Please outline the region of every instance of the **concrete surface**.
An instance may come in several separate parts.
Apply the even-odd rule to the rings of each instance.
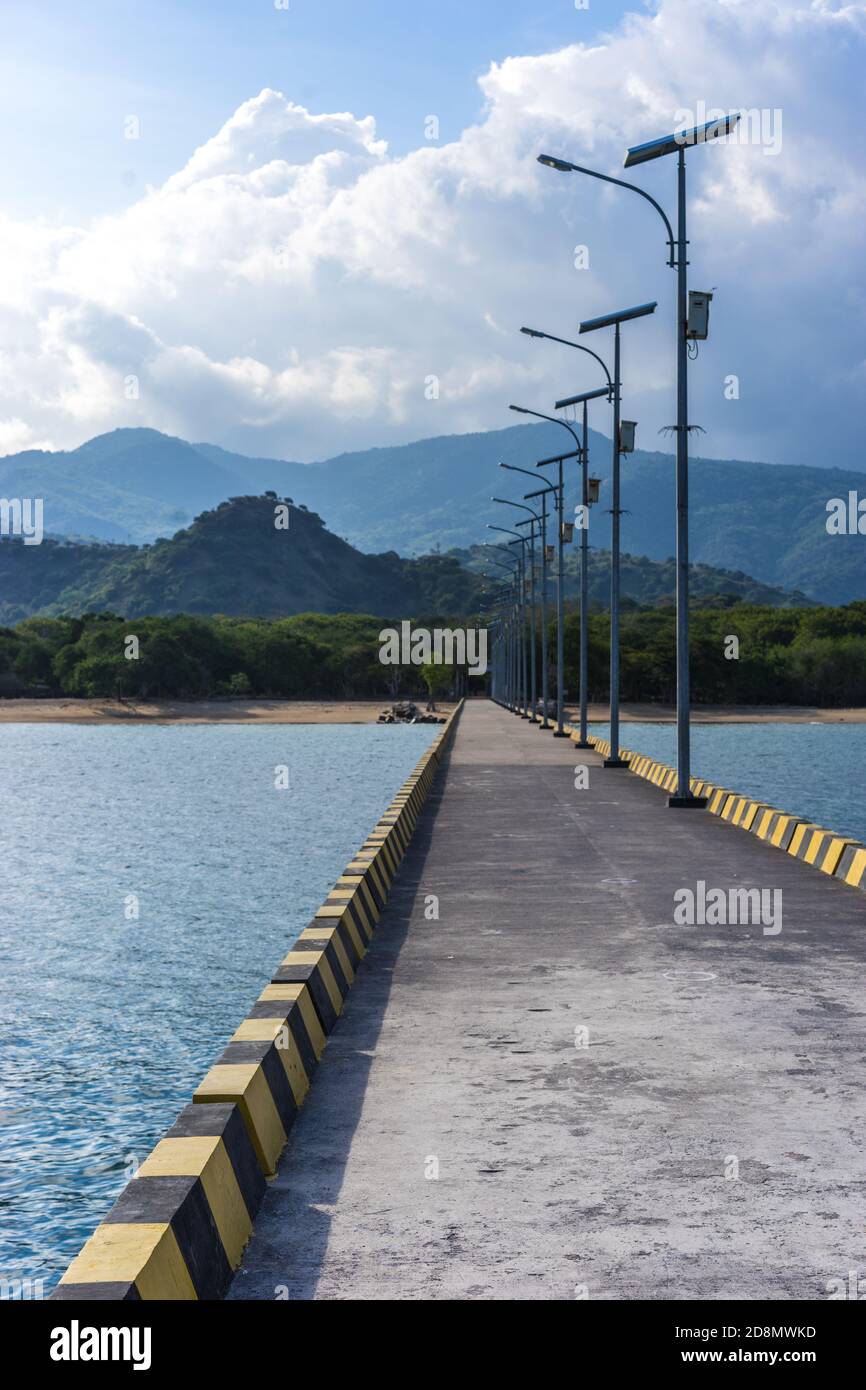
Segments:
[[[821,1299],[854,1268],[866,1279],[866,1016],[864,1012],[865,896],[706,813],[669,811],[664,793],[485,702],[467,704],[446,773],[437,785],[264,1203],[230,1297],[242,1299]],[[752,926],[674,926],[674,891],[700,879],[711,885],[783,889],[783,928],[775,938]],[[589,789],[574,789],[576,763],[589,766]],[[425,896],[439,899],[439,921],[425,919]]]

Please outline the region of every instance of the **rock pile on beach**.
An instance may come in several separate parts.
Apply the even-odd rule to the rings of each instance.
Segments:
[[[411,723],[441,724],[446,722],[445,716],[432,713],[422,712],[417,705],[410,701],[396,703],[381,713],[376,722],[389,724],[398,723]]]

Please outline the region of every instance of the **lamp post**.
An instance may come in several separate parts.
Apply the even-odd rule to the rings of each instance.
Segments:
[[[562,459],[543,460],[542,463],[559,462],[558,508],[559,512],[558,545],[557,627],[557,726],[554,732],[554,737],[566,737],[563,725],[564,648],[564,617],[563,596],[564,576],[563,543],[564,499],[563,489]],[[559,425],[569,431],[575,444],[575,454],[562,457],[580,457],[581,445],[575,432],[567,422],[540,412],[512,404],[508,408],[518,413],[529,415]]]
[[[541,612],[542,634],[541,648],[542,658],[542,721],[539,727],[543,730],[549,729],[549,673],[547,607],[547,544],[546,540],[547,530],[547,495],[553,493],[556,498],[557,488],[549,484],[542,488],[523,496],[527,502],[541,497]]]
[[[547,511],[546,492],[555,490],[549,487],[538,493],[524,495],[526,501],[539,494],[542,498],[542,508],[539,520],[539,527],[541,547],[541,596],[540,609],[541,631],[542,695],[542,719],[539,725],[540,730],[548,730],[549,683],[547,604],[547,558],[546,553]],[[518,471],[535,479],[536,475],[529,470],[515,465],[500,463],[500,467],[508,471]]]
[[[526,643],[526,584],[525,579],[527,538],[518,532],[509,529],[488,524],[486,528],[516,537],[520,547],[518,558],[518,578],[519,588],[517,605],[519,629],[519,642],[523,708],[522,718],[529,719]]]
[[[669,248],[668,266],[677,270],[677,385],[676,461],[677,635],[677,750],[678,772],[677,793],[669,798],[668,805],[674,808],[705,808],[706,800],[691,793],[690,752],[688,491],[688,384],[689,298],[687,288],[687,230],[685,149],[688,145],[703,144],[729,134],[740,120],[739,112],[704,123],[690,130],[676,133],[629,148],[623,166],[629,168],[673,153],[677,153],[677,234],[676,239],[668,216],[655,199],[639,186],[572,163],[545,155],[539,156],[539,162],[558,171],[582,173],[636,192],[653,206],[665,225]]]
[[[491,665],[491,697],[495,703],[503,704],[507,702],[507,692],[505,688],[505,679],[507,667],[506,652],[506,621],[504,615],[496,615],[491,623],[493,638]],[[491,591],[489,607],[496,613],[498,605],[506,603],[507,592],[503,587]],[[491,580],[494,584],[498,583],[496,576],[489,575],[485,572],[481,572],[483,578]]]
[[[589,492],[588,484],[589,452],[589,440],[587,406],[589,400],[606,396],[612,400],[613,383],[609,369],[600,355],[584,345],[538,330],[524,326],[519,330],[523,334],[537,340],[547,340],[564,345],[589,355],[600,365],[606,376],[608,387],[572,398],[572,403],[583,403],[582,440],[582,489],[583,523],[581,528],[580,549],[581,560],[580,601],[579,705],[579,738],[574,742],[577,748],[590,748],[587,725],[588,721],[588,522]]]
[[[511,578],[508,588],[511,592],[511,610],[508,625],[506,660],[508,697],[506,703],[513,713],[519,713],[520,677],[519,656],[517,638],[517,597],[516,584],[517,578],[514,568],[503,560],[491,554],[485,557],[491,562],[509,571]],[[519,559],[504,545],[486,545],[487,550],[502,550],[510,560],[516,560],[520,564]]]
[[[530,670],[531,704],[530,722],[537,723],[537,672],[536,668],[537,648],[536,625],[535,576],[535,527],[537,522],[540,526],[541,517],[531,508],[512,500],[492,497],[491,501],[530,513],[530,521],[518,524],[528,524],[530,528],[529,541],[530,601]],[[510,467],[501,463],[499,467]]]
[[[610,640],[610,756],[604,763],[605,767],[623,767],[627,765],[619,756],[619,611],[620,589],[620,461],[621,345],[621,323],[654,313],[656,301],[581,322],[580,333],[589,332],[614,325],[613,422],[612,461],[611,591]],[[572,398],[557,403],[557,409],[565,406]]]

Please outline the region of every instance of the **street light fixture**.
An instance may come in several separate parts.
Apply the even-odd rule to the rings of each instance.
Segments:
[[[542,702],[542,718],[539,728],[543,731],[548,730],[549,692],[548,628],[547,617],[547,548],[546,544],[547,524],[547,493],[557,489],[549,485],[537,493],[524,495],[525,502],[536,496],[541,496],[542,502],[540,521],[541,561],[541,599],[540,606],[541,628]],[[529,470],[518,466],[501,462],[499,466],[508,471],[517,471],[535,479],[536,475]]]
[[[562,523],[564,519],[564,496],[562,466],[562,457],[579,457],[581,453],[581,444],[573,428],[565,421],[537,411],[511,404],[508,408],[513,411],[556,424],[568,430],[575,443],[575,453],[542,462],[559,462],[559,473],[558,506],[560,525],[558,529],[558,575],[557,598],[557,726],[553,737],[566,737],[563,725],[564,705],[564,604],[563,596],[564,584],[564,563]]]
[[[518,596],[518,630],[523,711],[521,718],[529,719],[528,706],[528,691],[526,645],[526,622],[525,617],[526,595],[525,575],[527,538],[518,532],[488,523],[486,528],[515,537],[520,544],[518,572],[519,591]]]
[[[535,525],[541,523],[541,516],[531,508],[522,503],[492,496],[491,501],[530,513],[530,521],[516,524],[530,526],[529,543],[530,607],[530,679],[531,707],[530,722],[538,724],[537,711],[537,648],[536,625],[535,576]],[[501,463],[499,467],[514,467]]]
[[[677,154],[677,237],[661,205],[645,190],[629,182],[547,155],[539,155],[539,162],[558,171],[581,173],[633,191],[650,203],[661,218],[666,229],[669,249],[668,265],[677,270],[677,400],[676,447],[677,649],[677,738],[678,782],[676,794],[668,799],[668,806],[676,808],[704,808],[707,799],[692,795],[690,765],[689,616],[688,492],[688,367],[689,297],[687,287],[687,227],[685,150],[689,145],[704,144],[730,134],[739,122],[740,113],[732,113],[686,131],[678,132],[629,148],[623,166],[629,168],[672,154]]]
[[[581,556],[579,605],[580,613],[579,704],[579,737],[574,744],[580,748],[591,748],[588,736],[588,557],[589,539],[588,508],[599,500],[599,480],[589,478],[589,447],[588,402],[603,397],[613,400],[613,381],[609,376],[610,388],[600,388],[570,397],[564,402],[557,403],[557,407],[582,405],[582,429],[583,447],[582,470],[582,504],[583,510],[580,541],[580,552]]]
[[[511,612],[503,619],[502,630],[503,648],[501,661],[497,660],[497,665],[501,668],[505,699],[504,704],[515,713],[519,713],[519,689],[520,683],[517,641],[516,604],[516,574],[513,565],[491,553],[485,556],[486,561],[493,563],[508,571],[511,577],[505,593],[510,595]],[[518,557],[506,546],[485,543],[484,549],[488,551],[501,550],[509,561],[517,561]]]
[[[580,324],[580,334],[614,326],[612,475],[611,575],[610,652],[610,757],[605,760],[605,767],[619,768],[628,765],[620,758],[619,727],[619,665],[620,535],[620,469],[621,323],[654,313],[657,302],[651,302],[584,321]],[[572,402],[572,397],[557,403],[558,409]]]
[[[598,480],[593,480],[594,488],[590,483],[588,474],[589,460],[588,400],[606,396],[612,400],[613,382],[607,365],[599,355],[584,345],[528,327],[522,327],[520,331],[529,337],[557,342],[588,354],[601,366],[609,386],[569,398],[568,404],[583,403],[582,455],[582,492],[583,522],[580,547],[581,558],[580,601],[579,708],[579,736],[575,743],[578,748],[591,748],[588,731],[588,506],[598,500]]]

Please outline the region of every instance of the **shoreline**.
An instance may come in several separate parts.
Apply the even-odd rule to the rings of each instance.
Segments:
[[[69,697],[56,699],[0,698],[0,724],[28,723],[118,724],[361,724],[374,723],[389,704],[388,699],[335,701],[240,700],[162,701],[123,702]],[[728,723],[866,724],[866,708],[832,709],[794,706],[704,706],[692,708],[693,724]],[[675,724],[675,706],[631,703],[621,705],[621,723]],[[590,723],[608,723],[607,707],[591,703],[588,711]],[[437,713],[447,716],[455,707],[451,701],[437,701]],[[566,704],[566,719],[577,722],[578,710],[570,703]]]
[[[152,724],[374,724],[391,703],[388,699],[336,701],[227,700],[180,701],[174,700],[124,701],[64,697],[56,699],[0,698],[0,724],[25,723],[39,724],[56,723],[122,725]],[[452,701],[437,701],[436,712],[443,717],[456,707]],[[426,701],[417,704],[423,714]]]

